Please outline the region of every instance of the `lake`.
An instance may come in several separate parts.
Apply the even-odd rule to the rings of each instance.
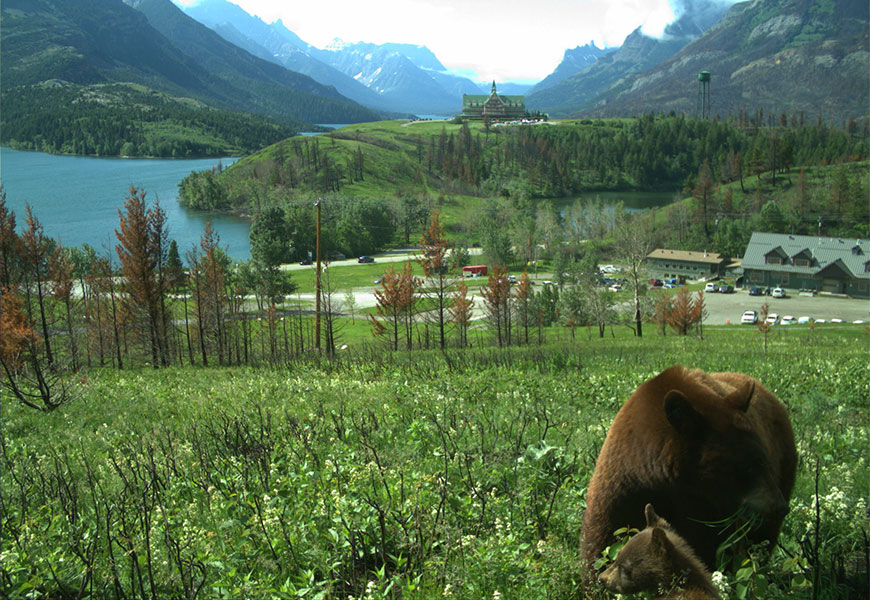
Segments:
[[[6,204],[15,214],[19,232],[24,226],[26,204],[30,205],[33,213],[43,226],[46,235],[59,240],[64,246],[76,246],[87,243],[101,253],[108,248],[113,252],[117,241],[114,232],[119,226],[118,209],[122,209],[131,185],[145,190],[149,205],[158,199],[167,216],[169,237],[177,242],[182,259],[191,247],[198,244],[208,220],[220,237],[220,244],[231,258],[245,260],[250,257],[249,239],[250,221],[223,213],[190,210],[181,206],[178,200],[178,183],[192,171],[210,169],[220,162],[225,166],[232,164],[237,158],[207,159],[127,159],[57,155],[0,148],[0,180],[6,193]]]

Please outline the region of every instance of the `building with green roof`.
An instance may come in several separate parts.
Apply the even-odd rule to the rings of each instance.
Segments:
[[[461,118],[477,120],[489,119],[494,120],[510,120],[523,118],[526,114],[524,96],[512,95],[501,95],[497,93],[495,81],[493,81],[490,95],[475,95],[463,94]]]
[[[779,287],[797,290],[809,290],[835,293],[858,297],[870,297],[870,240],[850,238],[840,238],[764,233],[757,232],[752,235],[743,258],[744,286]]]

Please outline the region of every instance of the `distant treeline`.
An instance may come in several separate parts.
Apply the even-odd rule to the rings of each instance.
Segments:
[[[255,116],[214,109],[191,100],[172,98],[162,93],[127,85],[80,86],[60,83],[53,85],[23,86],[4,91],[2,98],[3,108],[0,143],[14,148],[66,154],[109,156],[202,157],[246,154],[295,134],[300,124],[288,121],[280,123]]]

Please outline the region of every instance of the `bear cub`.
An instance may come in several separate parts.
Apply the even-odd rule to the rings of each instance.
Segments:
[[[599,581],[607,589],[614,593],[629,594],[647,591],[658,594],[656,598],[662,600],[721,600],[709,573],[684,539],[677,534],[666,520],[659,517],[650,503],[645,506],[646,528],[631,538],[619,552],[613,564],[600,575]]]

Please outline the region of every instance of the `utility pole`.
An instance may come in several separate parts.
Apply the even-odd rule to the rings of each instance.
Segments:
[[[315,202],[316,212],[316,252],[315,309],[315,347],[319,354],[321,348],[321,248],[320,243],[321,221],[321,200],[319,199]]]

